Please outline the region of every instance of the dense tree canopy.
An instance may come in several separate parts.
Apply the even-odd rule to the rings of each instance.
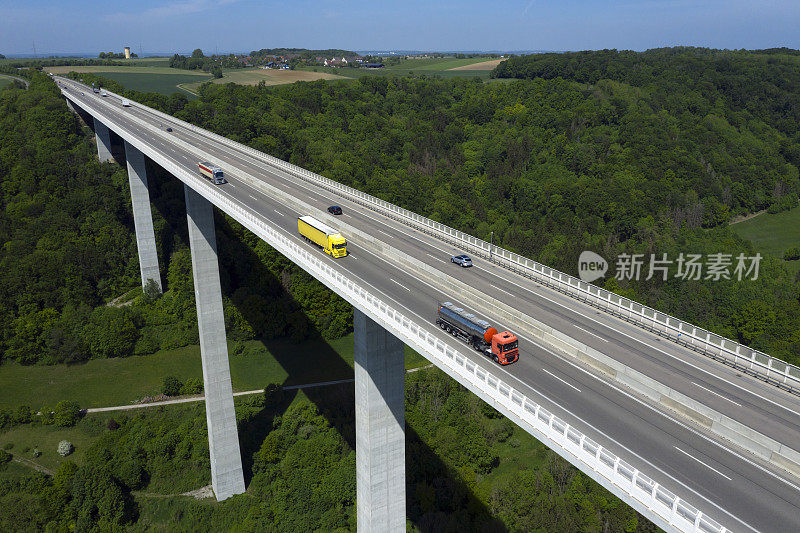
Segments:
[[[176,116],[488,240],[491,231],[495,242],[574,275],[581,250],[592,249],[611,259],[621,253],[724,253],[753,255],[755,251],[726,228],[730,217],[769,208],[782,209],[796,205],[800,182],[795,154],[797,143],[773,111],[772,100],[756,109],[738,107],[719,94],[685,90],[676,93],[669,73],[654,73],[647,89],[607,78],[589,84],[556,78],[490,83],[461,79],[440,80],[381,77],[367,77],[348,83],[315,82],[280,87],[202,86],[200,99],[188,103]],[[609,288],[789,360],[800,362],[800,308],[798,282],[773,258],[764,261],[757,281],[610,281]],[[749,332],[738,317],[756,299],[776,311],[776,318]],[[772,99],[795,98],[783,91]]]

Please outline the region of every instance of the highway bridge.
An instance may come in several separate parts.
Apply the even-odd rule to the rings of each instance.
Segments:
[[[227,213],[354,306],[358,528],[365,531],[405,530],[405,478],[402,355],[404,342],[662,528],[671,531],[800,531],[800,402],[798,369],[679,321],[563,275],[484,242],[137,103],[125,107],[118,95],[101,96],[76,81],[55,77],[69,105],[94,127],[101,161],[111,159],[113,139],[123,139],[129,174],[143,285],[150,278],[160,284],[144,162],[147,156],[185,184],[204,373],[213,483],[218,500],[244,491],[231,392],[211,205]],[[437,304],[448,300],[514,332],[519,337],[520,361],[502,367],[440,330],[435,323]],[[297,231],[297,216],[311,215],[340,230],[347,239],[350,255],[335,260],[301,238]],[[223,168],[229,183],[215,186],[198,173],[198,161],[211,161]],[[461,268],[449,262],[454,253],[471,253],[475,267]],[[343,207],[343,216],[334,217],[325,210],[335,204]]]

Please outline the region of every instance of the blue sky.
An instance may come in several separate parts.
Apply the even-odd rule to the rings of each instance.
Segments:
[[[126,44],[138,53],[141,45],[144,53],[184,51],[199,47],[207,51],[247,51],[264,47],[340,48],[355,50],[399,49],[414,50],[573,50],[611,48],[640,50],[660,46],[689,45],[730,48],[800,47],[800,0],[561,0],[431,1],[298,0],[283,2],[244,0],[101,1],[91,0],[31,0],[21,1],[0,0],[0,54],[31,54],[34,44],[39,54],[121,51]]]

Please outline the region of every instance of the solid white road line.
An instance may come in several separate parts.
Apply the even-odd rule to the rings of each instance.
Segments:
[[[581,417],[576,415],[548,396],[521,380],[504,367],[500,366],[496,368],[503,372],[510,378],[519,383],[522,387],[535,393],[572,416],[586,426],[657,471],[731,518],[751,530],[758,533],[757,529],[701,494],[691,487],[618,441]],[[724,447],[719,443],[700,433],[681,422],[645,403],[619,388],[609,384],[587,370],[561,357],[550,350],[531,340],[525,339],[547,352],[563,360],[586,375],[607,385],[618,392],[678,425],[708,442],[731,454],[741,460],[781,481],[796,490],[800,490],[798,486],[744,457],[736,452]],[[347,272],[363,283],[390,300],[401,306],[403,305],[393,298],[352,272]],[[421,322],[425,322],[425,318],[413,311],[409,310],[410,314],[418,318]],[[417,280],[428,286],[436,292],[441,294],[441,291],[424,281]],[[366,252],[379,259],[374,253]]]
[[[692,381],[691,383],[702,389],[706,390],[708,392],[728,401],[736,405],[741,407],[741,404],[738,403],[730,399],[725,396],[707,388],[697,383]]]
[[[583,328],[574,324],[573,325],[574,327],[605,342],[608,342],[608,340],[602,337]]]
[[[556,379],[580,393],[582,392],[580,389],[571,384],[544,368],[542,368],[542,370]]]
[[[665,355],[714,378],[718,379],[743,391],[797,415],[797,411],[763,396],[749,389],[728,380],[710,371],[700,367],[679,356],[672,354],[652,345],[641,339],[637,338],[618,329],[611,325],[595,319],[587,315],[580,315],[584,318],[595,323],[604,328],[607,328],[649,348]],[[538,296],[556,305],[574,313],[580,314],[579,311],[539,293],[534,293]],[[507,282],[533,293],[531,289],[518,284],[506,278],[495,273],[495,276]],[[606,319],[614,319],[615,317],[608,315]]]
[[[711,470],[730,481],[731,479],[730,477],[724,474],[718,470],[714,468],[681,449],[676,446],[673,446],[676,450],[682,453]]]

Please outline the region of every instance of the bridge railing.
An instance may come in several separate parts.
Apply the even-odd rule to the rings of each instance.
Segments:
[[[512,386],[476,363],[429,331],[430,325],[423,326],[374,295],[374,291],[354,281],[332,266],[330,259],[318,253],[313,253],[282,231],[266,223],[255,213],[229,198],[225,193],[177,164],[144,141],[132,135],[103,113],[98,111],[98,118],[117,132],[127,134],[129,142],[161,166],[337,293],[474,392],[479,395],[592,478],[662,527],[688,532],[724,533],[728,530],[681,497],[667,489]]]
[[[150,110],[155,114],[184,128],[211,138],[238,151],[246,153],[291,175],[343,196],[357,203],[494,262],[508,269],[585,303],[605,311],[647,330],[654,332],[690,349],[797,394],[800,394],[800,368],[694,325],[596,286],[468,234],[417,214],[401,207],[264,153],[250,147],[156,110]]]
[[[450,369],[469,389],[480,391],[502,410],[512,414],[552,448],[561,448],[564,455],[585,472],[608,488],[614,488],[636,501],[677,530],[710,533],[721,533],[727,530],[693,506],[588,437],[501,379],[489,372],[409,318],[375,296],[371,290],[360,285],[330,266],[330,261],[308,251],[283,233],[262,222],[260,218],[226,197],[218,197],[216,203],[256,234],[332,288],[356,307],[365,312],[443,369]],[[203,184],[209,195],[217,193],[209,185]]]

